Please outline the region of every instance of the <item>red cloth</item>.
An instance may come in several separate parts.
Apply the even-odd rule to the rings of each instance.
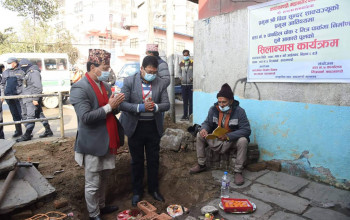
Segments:
[[[106,125],[109,137],[109,145],[110,153],[113,154],[117,154],[117,150],[120,146],[120,141],[118,133],[118,128],[115,116],[112,113],[108,113],[106,117]],[[99,106],[100,107],[104,106],[104,105],[108,104],[108,100],[107,92],[103,83],[101,81],[100,84],[102,92],[102,95],[100,90],[94,81],[90,77],[87,73],[85,75],[93,89],[95,93],[98,100]]]

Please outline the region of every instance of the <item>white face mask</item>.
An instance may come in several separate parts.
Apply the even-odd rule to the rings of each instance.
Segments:
[[[223,107],[219,106],[219,109],[223,112],[225,112],[229,110],[230,108],[230,106],[227,106]]]
[[[95,75],[99,81],[107,81],[109,77],[110,73],[109,71],[101,71],[101,75],[99,76],[98,77],[95,73]]]

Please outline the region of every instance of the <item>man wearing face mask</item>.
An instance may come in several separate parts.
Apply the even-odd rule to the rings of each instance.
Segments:
[[[244,184],[244,179],[242,175],[243,167],[246,160],[246,156],[249,139],[251,132],[250,125],[245,112],[243,108],[240,107],[238,101],[234,100],[234,96],[230,86],[226,82],[217,95],[218,102],[213,105],[209,110],[206,120],[202,123],[200,132],[198,132],[196,144],[197,156],[198,161],[197,165],[190,169],[190,174],[198,173],[206,170],[206,156],[205,149],[208,145],[213,151],[216,151],[222,154],[226,153],[231,148],[236,148],[237,152],[237,156],[234,168],[235,175],[234,176],[234,182],[236,185],[240,185]],[[215,139],[211,140],[205,139],[208,134],[213,132],[218,127],[225,128],[229,132]]]
[[[180,62],[179,67],[179,73],[178,71],[181,80],[181,84],[183,103],[183,115],[181,119],[182,120],[188,120],[189,118],[188,116],[192,114],[193,110],[193,60],[190,59],[190,54],[189,50],[184,50],[183,53],[183,60]]]
[[[124,144],[124,131],[118,120],[115,116],[119,111],[119,107],[124,99],[124,93],[112,94],[110,86],[107,82],[110,71],[110,58],[111,54],[104,50],[100,49],[90,49],[87,65],[87,72],[81,80],[73,84],[70,93],[70,102],[74,107],[78,120],[78,128],[74,150],[75,150],[75,160],[80,166],[84,166],[85,172],[85,198],[90,220],[101,220],[101,215],[117,211],[118,206],[106,206],[105,201],[106,188],[111,169],[115,168],[117,149]]]
[[[16,57],[12,57],[7,60],[7,63],[11,65],[11,67],[7,69],[3,72],[1,83],[1,94],[3,94],[6,96],[20,95],[22,91],[22,85],[23,81],[24,73],[20,68],[18,65],[18,61]],[[6,101],[9,107],[12,117],[14,121],[20,121],[21,119],[21,99],[8,99]],[[15,127],[16,128],[15,132],[12,137],[16,138],[22,135],[22,129],[21,124],[16,124]]]
[[[43,89],[42,86],[40,71],[39,67],[37,65],[33,65],[28,59],[22,59],[19,63],[20,68],[24,71],[25,75],[24,74],[22,94],[24,95],[28,95],[41,94]],[[33,119],[37,118],[46,119],[41,106],[42,98],[35,97],[37,98],[22,98],[22,120]],[[15,141],[19,142],[31,140],[32,134],[32,130],[33,132],[35,126],[35,122],[30,122],[25,124],[26,132],[18,139]],[[39,136],[41,138],[51,136],[53,136],[53,132],[51,131],[50,126],[47,120],[41,122],[45,128],[45,132]]]
[[[122,113],[120,119],[121,123],[125,129],[125,133],[128,137],[129,148],[132,159],[132,186],[133,190],[132,205],[136,206],[138,202],[142,199],[143,193],[144,163],[144,152],[146,152],[147,168],[147,178],[148,192],[152,195],[155,200],[164,201],[164,197],[160,194],[158,180],[160,140],[163,133],[163,117],[162,113],[170,109],[170,105],[168,95],[164,81],[158,77],[157,72],[158,60],[153,56],[146,56],[142,63],[141,72],[124,79],[124,84],[121,90],[125,95],[125,101],[120,106]]]

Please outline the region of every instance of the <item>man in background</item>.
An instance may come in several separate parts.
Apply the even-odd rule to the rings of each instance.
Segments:
[[[190,59],[190,54],[189,50],[184,50],[183,53],[183,60],[180,62],[179,67],[179,75],[181,82],[182,95],[183,103],[183,115],[181,119],[182,120],[188,120],[193,111],[193,60]]]
[[[170,74],[169,70],[168,65],[159,55],[158,46],[158,44],[147,44],[146,47],[146,55],[149,56],[154,56],[157,58],[158,66],[157,65],[158,73],[158,77],[162,80],[164,81],[164,85],[166,89],[170,84]]]

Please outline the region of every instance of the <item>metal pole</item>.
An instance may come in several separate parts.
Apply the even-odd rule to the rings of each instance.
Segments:
[[[62,96],[62,92],[59,92],[59,97],[58,95],[59,103],[59,109],[60,125],[60,130],[61,138],[64,138],[64,126],[63,111],[63,106],[62,99],[63,101]]]
[[[170,109],[170,115],[171,119],[175,124],[175,90],[174,69],[174,37],[173,16],[173,0],[167,0],[166,3],[167,3],[167,7],[166,12],[167,12],[166,21],[166,27],[167,47],[167,59],[170,75],[170,85],[168,88],[169,93]]]

